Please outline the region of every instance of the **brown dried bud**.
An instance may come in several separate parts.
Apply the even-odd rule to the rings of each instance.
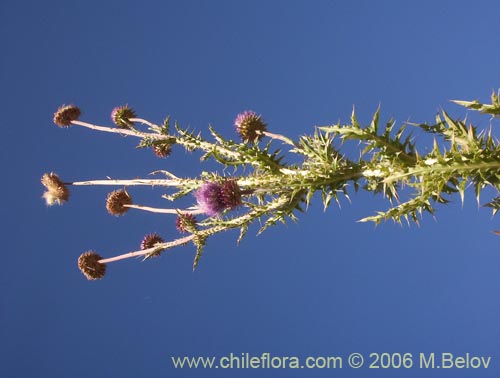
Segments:
[[[47,191],[43,195],[43,197],[46,201],[47,205],[51,206],[56,203],[60,205],[64,203],[69,200],[70,193],[66,186],[59,178],[55,173],[45,173],[41,179],[41,183],[46,187]]]
[[[79,256],[78,262],[78,266],[81,272],[85,275],[88,280],[95,280],[103,278],[106,272],[106,264],[100,263],[98,262],[103,258],[94,251],[88,251]]]
[[[73,105],[66,105],[60,106],[55,114],[54,112],[54,118],[53,120],[55,124],[61,127],[69,127],[71,124],[71,122],[78,119],[81,113],[80,109]]]
[[[132,204],[132,199],[128,193],[122,189],[121,190],[117,190],[110,193],[109,194],[106,201],[106,207],[109,213],[117,216],[125,214],[129,208],[123,205],[128,205]]]

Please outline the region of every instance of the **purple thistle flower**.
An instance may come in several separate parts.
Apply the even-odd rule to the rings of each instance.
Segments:
[[[238,114],[234,122],[236,128],[240,128],[242,123],[248,118],[251,117],[255,117],[256,115],[256,113],[254,111],[250,110],[246,110]]]
[[[238,133],[244,142],[251,142],[262,139],[263,135],[262,132],[265,132],[268,126],[262,121],[261,116],[250,110],[247,110],[239,114],[238,114],[234,122],[234,124]]]
[[[200,188],[195,194],[198,204],[201,210],[208,215],[211,216],[218,214],[224,210],[226,206],[225,205],[221,195],[221,185],[217,183],[213,182],[209,182],[203,184]]]
[[[221,183],[215,182],[205,182],[195,194],[199,208],[205,213],[210,216],[218,215],[227,209],[233,209],[241,205],[241,192],[235,180],[233,179],[228,179]]]

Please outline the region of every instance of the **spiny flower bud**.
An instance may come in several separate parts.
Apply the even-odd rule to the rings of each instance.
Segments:
[[[141,250],[144,250],[155,247],[156,243],[157,244],[165,243],[164,242],[163,238],[159,235],[155,233],[151,233],[151,234],[146,235],[142,241],[140,246]],[[154,257],[160,256],[161,252],[162,251],[156,251],[149,256]]]
[[[56,203],[60,205],[64,203],[69,200],[70,193],[66,186],[59,178],[55,173],[46,173],[41,177],[41,182],[47,190],[43,195],[43,197],[46,201],[47,205],[51,206]]]
[[[261,116],[250,110],[247,110],[237,115],[234,124],[238,133],[244,142],[251,142],[259,140],[263,137],[262,132],[267,131],[267,125],[262,121]]]
[[[88,251],[79,256],[78,262],[78,266],[81,272],[85,275],[88,280],[95,280],[103,278],[106,272],[106,264],[100,263],[98,262],[103,258],[94,251]]]
[[[192,232],[190,233],[192,233],[196,231],[196,218],[193,214],[189,213],[180,213],[176,219],[176,228],[179,232],[184,233]]]
[[[112,110],[111,114],[111,118],[114,123],[119,127],[124,128],[129,128],[133,126],[133,122],[132,122],[128,119],[132,118],[136,118],[136,115],[134,111],[126,105],[124,106],[116,107]]]
[[[128,193],[125,190],[121,189],[109,193],[106,202],[106,207],[108,211],[111,215],[115,215],[117,216],[125,214],[129,208],[123,205],[128,205],[132,204],[132,199]]]
[[[153,146],[153,151],[155,155],[161,158],[164,158],[170,155],[172,148],[170,144],[157,144]]]
[[[80,109],[73,105],[64,105],[59,107],[56,113],[54,113],[54,118],[53,120],[55,124],[61,127],[69,127],[71,124],[71,122],[78,119],[81,113]]]
[[[147,235],[146,235],[141,243],[141,250],[145,250],[153,247],[157,244],[160,243],[164,243],[164,241],[161,237],[161,236],[156,233],[152,233]]]
[[[227,179],[222,182],[207,182],[202,185],[195,194],[200,209],[209,216],[219,215],[223,211],[227,209],[233,209],[241,204],[241,191],[235,179]]]

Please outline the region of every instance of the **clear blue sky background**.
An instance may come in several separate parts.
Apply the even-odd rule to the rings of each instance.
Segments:
[[[208,123],[230,138],[235,114],[249,108],[263,114],[272,131],[295,137],[313,131],[313,127],[348,120],[353,104],[366,124],[380,102],[384,119],[432,121],[442,105],[459,118],[467,114],[448,99],[488,99],[492,89],[500,87],[499,1],[89,1],[0,1],[2,138],[0,153],[2,168],[2,267],[0,277],[0,377],[316,377],[499,377],[500,369],[500,238],[490,233],[500,225],[487,209],[479,209],[470,191],[462,208],[458,196],[450,206],[440,207],[435,219],[425,215],[420,227],[361,224],[355,221],[389,205],[367,193],[352,194],[352,205],[345,201],[323,213],[321,203],[315,202],[296,224],[276,227],[255,238],[255,227],[238,247],[235,232],[211,239],[198,270],[192,274],[193,248],[176,249],[151,262],[132,260],[110,264],[106,278],[98,282],[88,282],[77,269],[76,261],[81,252],[91,248],[108,257],[136,249],[144,234],[155,231],[170,239],[176,236],[171,217],[132,212],[121,218],[110,217],[103,206],[108,187],[74,187],[68,205],[48,209],[41,198],[40,176],[52,170],[66,180],[143,177],[157,168],[192,177],[207,168],[178,148],[168,160],[157,159],[150,151],[133,149],[138,141],[76,128],[61,130],[52,124],[52,114],[62,103],[75,103],[82,108],[84,120],[108,125],[111,108],[128,102],[142,116],[160,123],[167,114],[207,135]],[[184,355],[222,356],[233,352],[308,357],[378,352],[471,354],[492,357],[490,368],[477,370],[352,370],[345,364],[343,370],[174,370],[169,356]],[[131,190],[138,202],[159,204],[160,189]],[[478,119],[479,127],[489,127],[488,116]]]

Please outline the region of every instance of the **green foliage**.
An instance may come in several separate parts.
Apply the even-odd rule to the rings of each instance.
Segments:
[[[471,101],[467,101],[453,100],[456,104],[464,106],[470,109],[479,111],[485,114],[491,114],[495,116],[500,116],[500,100],[499,98],[500,94],[500,90],[497,95],[495,92],[492,92],[491,99],[491,104],[485,104],[481,103],[477,100]]]
[[[447,204],[453,194],[458,193],[463,202],[466,188],[470,185],[474,187],[477,198],[485,187],[490,186],[500,190],[500,147],[490,133],[480,132],[472,125],[467,126],[465,120],[455,120],[445,111],[437,115],[435,124],[425,124],[411,125],[444,140],[448,145],[438,144],[437,139],[426,154],[419,154],[411,134],[406,132],[407,125],[397,126],[393,119],[380,126],[380,109],[378,109],[367,127],[361,126],[353,110],[349,124],[319,127],[313,135],[300,137],[298,142],[294,142],[290,152],[302,157],[302,162],[294,165],[286,165],[279,150],[270,153],[271,141],[266,144],[244,144],[226,140],[210,128],[216,143],[209,146],[198,136],[181,132],[182,137],[188,137],[191,143],[205,151],[204,159],[212,158],[226,166],[253,166],[255,171],[238,181],[243,188],[250,191],[255,200],[245,202],[246,212],[235,217],[224,213],[222,217],[208,218],[200,225],[219,231],[234,228],[240,228],[239,242],[246,233],[249,225],[257,219],[262,223],[259,234],[276,223],[285,222],[286,218],[296,220],[295,211],[303,211],[301,204],[309,205],[316,193],[320,193],[325,210],[333,199],[339,203],[339,195],[349,198],[349,187],[358,188],[381,194],[393,204],[389,209],[364,218],[359,221],[379,223],[387,220],[413,222],[418,223],[423,213],[435,214],[435,204]],[[358,160],[351,160],[345,157],[335,145],[341,145],[348,140],[357,141],[362,147]],[[498,97],[494,95],[492,105],[486,105],[475,102],[461,102],[470,108],[491,113],[498,109]],[[500,200],[496,199],[486,205],[497,211],[500,207]]]

